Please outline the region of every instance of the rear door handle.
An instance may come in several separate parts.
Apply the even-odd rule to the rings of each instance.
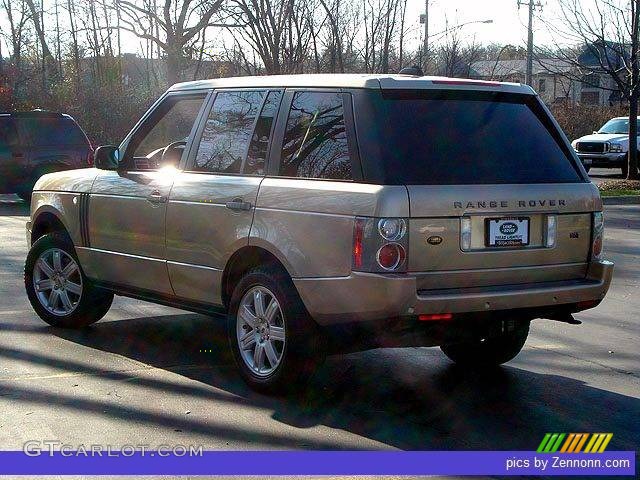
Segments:
[[[250,202],[246,202],[239,198],[238,198],[224,204],[226,207],[232,210],[241,211],[248,211],[252,209],[252,205]]]
[[[12,155],[13,158],[23,158],[24,156],[25,155],[21,152],[13,152]]]
[[[148,201],[153,204],[159,204],[166,203],[168,197],[161,195],[159,191],[155,191],[148,196],[147,197],[147,201]]]

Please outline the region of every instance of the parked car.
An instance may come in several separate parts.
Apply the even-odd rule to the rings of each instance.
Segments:
[[[515,84],[411,76],[303,75],[220,79],[176,84],[156,102],[119,146],[102,146],[95,151],[96,168],[46,175],[36,183],[27,231],[30,248],[25,267],[25,287],[33,308],[44,321],[54,326],[75,328],[95,323],[109,310],[114,293],[207,314],[226,322],[229,342],[243,378],[254,388],[271,391],[292,387],[308,377],[327,352],[407,345],[438,346],[456,363],[479,368],[510,361],[523,348],[532,319],[543,318],[577,324],[571,314],[598,305],[609,288],[613,264],[602,259],[603,219],[601,198],[550,113],[529,87]]]
[[[73,118],[68,115],[40,110],[34,110],[27,112],[0,113],[0,193],[17,193],[24,201],[29,201],[34,184],[42,175],[53,172],[91,166],[93,152],[86,135]]]
[[[628,172],[629,128],[629,121],[628,117],[617,117],[608,121],[597,131],[592,134],[581,137],[572,142],[572,146],[576,152],[587,172],[592,168],[621,168],[624,177],[626,177]]]

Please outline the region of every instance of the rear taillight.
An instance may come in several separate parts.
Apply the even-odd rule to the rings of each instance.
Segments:
[[[603,212],[593,212],[592,235],[592,240],[591,255],[592,259],[599,259],[601,256],[603,251],[604,221]]]
[[[407,263],[408,235],[408,220],[403,218],[363,218],[359,217],[355,219],[353,241],[353,270],[367,272],[405,272]]]
[[[400,244],[394,243],[389,243],[382,246],[378,251],[376,257],[378,265],[384,269],[390,271],[397,269],[397,267],[403,264],[405,259],[406,253],[404,248]]]

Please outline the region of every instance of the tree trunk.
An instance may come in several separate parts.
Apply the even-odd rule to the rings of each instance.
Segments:
[[[55,60],[53,57],[47,44],[44,32],[43,27],[40,21],[41,17],[41,12],[38,11],[33,0],[26,0],[26,3],[29,8],[38,39],[41,46],[43,56],[43,60],[50,72],[52,76],[57,76],[57,69]]]
[[[639,37],[640,19],[640,0],[633,0],[632,5],[632,12],[631,53],[630,61],[631,65],[631,73],[629,93],[629,141],[628,164],[628,171],[627,178],[636,180],[640,178],[638,170],[637,133],[638,134],[637,122],[638,110],[638,97],[640,93],[639,84],[638,48],[640,47]]]
[[[173,48],[169,48],[166,52],[167,83],[170,86],[174,84],[178,83],[182,81],[182,55],[179,49]]]
[[[638,180],[640,177],[638,170],[638,155],[637,148],[638,144],[637,140],[638,130],[637,124],[638,110],[638,94],[632,96],[629,103],[629,141],[628,164],[628,170],[627,179]]]

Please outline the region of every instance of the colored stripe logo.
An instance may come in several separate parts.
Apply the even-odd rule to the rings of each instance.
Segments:
[[[613,433],[595,433],[591,434],[585,433],[547,433],[535,452],[540,453],[555,453],[559,451],[561,453],[603,453],[613,437]]]

